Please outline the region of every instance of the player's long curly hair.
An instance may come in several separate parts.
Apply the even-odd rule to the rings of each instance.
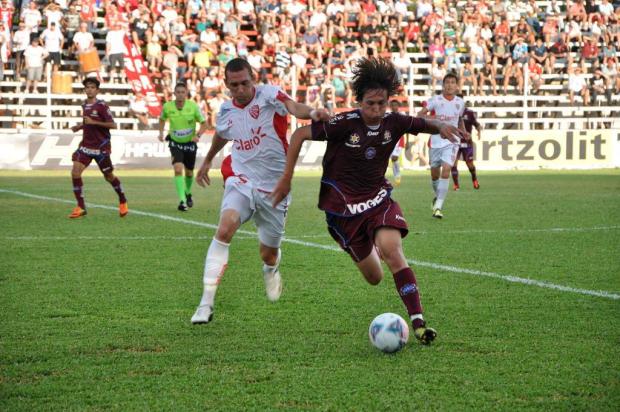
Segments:
[[[369,90],[383,89],[387,91],[389,97],[396,94],[400,86],[400,82],[397,75],[396,69],[390,61],[382,58],[361,58],[353,69],[353,74],[352,89],[357,101],[361,102],[365,93]]]

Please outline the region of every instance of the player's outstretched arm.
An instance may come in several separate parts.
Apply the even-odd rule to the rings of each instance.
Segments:
[[[196,176],[196,182],[202,187],[206,187],[206,185],[210,185],[210,179],[208,173],[211,167],[213,159],[216,155],[228,142],[228,140],[221,138],[216,132],[213,137],[212,143],[210,148]]]
[[[424,129],[424,133],[434,134],[438,134],[444,139],[449,140],[454,143],[459,143],[460,139],[467,140],[471,139],[470,134],[465,131],[451,125],[435,120],[425,119],[426,123],[426,128]]]
[[[299,156],[300,151],[304,141],[311,139],[311,126],[304,126],[296,130],[291,137],[287,155],[287,159],[284,171],[271,194],[272,204],[274,208],[290,193],[291,187],[291,181],[293,177],[295,166]]]
[[[71,128],[71,129],[74,133],[78,131],[83,129],[83,123],[81,123],[76,125],[72,127]]]
[[[330,117],[330,113],[325,109],[315,109],[305,104],[297,102],[293,100],[287,99],[285,105],[289,113],[299,119],[310,119],[316,121],[329,121]]]

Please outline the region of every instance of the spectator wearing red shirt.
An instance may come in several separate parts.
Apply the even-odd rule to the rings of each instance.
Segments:
[[[511,32],[509,23],[507,19],[508,18],[502,18],[502,20],[500,24],[495,28],[494,33],[496,40],[500,38],[504,38],[504,40],[508,43],[510,40],[510,34]]]
[[[581,55],[583,59],[587,62],[593,64],[599,60],[599,48],[597,44],[593,42],[589,39],[587,39],[584,44],[581,51]]]
[[[583,0],[575,0],[572,5],[568,8],[567,13],[567,17],[575,20],[579,22],[583,22],[587,20],[587,14],[585,8],[583,4]]]

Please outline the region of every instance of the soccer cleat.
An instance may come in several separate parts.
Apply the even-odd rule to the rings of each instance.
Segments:
[[[186,198],[187,202],[186,202],[188,207],[191,208],[193,207],[193,202],[192,195],[190,194],[186,194]]]
[[[417,339],[420,343],[425,345],[429,345],[435,340],[437,336],[437,332],[432,328],[430,328],[423,326],[414,330],[414,334]]]
[[[264,278],[266,294],[268,299],[273,302],[277,301],[280,297],[282,290],[282,285],[281,276],[279,270],[277,270],[273,273],[268,273],[264,274]]]
[[[461,187],[457,184],[453,184],[455,185],[453,187],[454,191],[458,191],[460,188]]]
[[[73,219],[82,217],[86,215],[87,213],[87,211],[78,206],[76,206],[68,217]]]
[[[394,181],[394,185],[395,187],[399,187],[401,183],[401,177],[399,176],[400,177],[395,177]]]
[[[473,181],[473,185],[474,189],[479,189],[480,187],[479,183],[478,183],[477,179]]]
[[[432,216],[433,218],[442,219],[443,217],[443,215],[441,209],[435,209],[433,212]]]
[[[191,321],[192,324],[205,324],[210,322],[213,318],[213,307],[209,305],[200,305],[197,309],[194,315],[192,316]]]
[[[125,202],[119,204],[119,213],[120,217],[125,217],[128,213],[129,212],[127,202]]]
[[[178,210],[184,212],[189,210],[188,205],[187,207],[186,203],[181,201],[178,206]]]

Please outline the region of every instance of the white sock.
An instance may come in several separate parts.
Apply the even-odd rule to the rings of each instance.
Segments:
[[[272,266],[265,264],[263,266],[263,274],[266,275],[273,275],[278,270],[281,259],[281,249],[278,249],[278,255],[276,263]]]
[[[205,266],[203,276],[203,283],[204,287],[200,305],[209,305],[213,307],[215,295],[220,280],[227,266],[230,245],[213,238],[208,250],[205,262]]]
[[[437,191],[437,199],[435,203],[435,208],[438,209],[442,209],[443,205],[444,202],[448,192],[449,183],[449,179],[445,179],[441,178],[438,180]]]
[[[432,186],[435,196],[437,196],[437,192],[439,180],[431,180]]]
[[[393,168],[393,174],[395,178],[400,177],[400,162],[398,161],[394,161],[392,162]]]

